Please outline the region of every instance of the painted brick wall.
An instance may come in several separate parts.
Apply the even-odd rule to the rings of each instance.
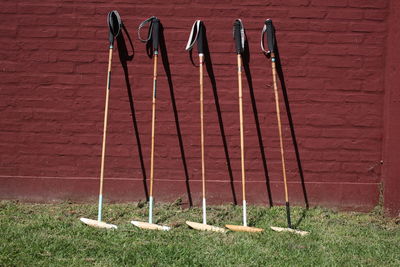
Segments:
[[[163,25],[170,71],[170,85],[161,59],[159,65],[155,160],[155,199],[168,202],[181,196],[185,203],[189,203],[188,188],[195,204],[200,202],[200,135],[198,68],[191,65],[188,55],[184,49],[194,19],[202,19],[205,23],[215,79],[214,91],[209,77],[205,71],[206,172],[209,201],[215,203],[241,201],[239,127],[236,62],[232,37],[232,24],[235,18],[242,18],[249,42],[251,80],[243,74],[244,94],[246,163],[249,203],[280,204],[283,196],[278,134],[273,94],[270,62],[261,52],[259,42],[264,19],[274,19],[308,200],[310,204],[369,210],[378,203],[381,178],[380,164],[382,157],[385,51],[389,5],[388,0],[344,0],[248,1],[226,0],[221,1],[159,0],[125,1],[41,1],[3,0],[0,5],[0,61],[0,198],[13,198],[38,201],[63,200],[90,200],[95,198],[98,190],[108,48],[106,14],[114,8],[119,11],[134,44],[134,59],[127,62],[125,74],[116,49],[114,54],[108,137],[107,141],[105,198],[114,202],[145,199],[143,180],[149,176],[151,114],[152,60],[146,56],[145,45],[138,41],[136,31],[140,22],[152,15],[158,16]],[[282,113],[291,201],[304,204],[304,195],[287,115]],[[282,101],[281,110],[287,111]]]

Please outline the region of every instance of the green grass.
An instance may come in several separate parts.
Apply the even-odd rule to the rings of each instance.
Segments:
[[[155,266],[400,266],[400,226],[392,219],[384,218],[379,208],[369,214],[350,212],[336,212],[328,209],[314,208],[307,211],[301,208],[293,208],[293,219],[295,223],[304,215],[298,228],[312,232],[309,236],[303,237],[288,233],[278,233],[270,230],[269,225],[285,226],[285,211],[283,207],[268,208],[259,206],[249,206],[248,211],[249,225],[267,229],[262,234],[229,232],[225,234],[192,230],[185,225],[185,220],[201,222],[201,209],[197,208],[190,209],[182,208],[178,202],[169,205],[157,203],[154,213],[156,223],[162,223],[175,227],[169,232],[143,230],[136,228],[128,222],[133,219],[147,220],[147,204],[141,203],[104,205],[104,221],[119,225],[119,230],[107,230],[88,227],[79,221],[80,216],[96,219],[96,205],[62,204],[28,204],[6,201],[1,201],[0,206],[0,266]],[[209,207],[208,214],[209,224],[222,226],[226,223],[241,224],[241,207],[226,205]]]

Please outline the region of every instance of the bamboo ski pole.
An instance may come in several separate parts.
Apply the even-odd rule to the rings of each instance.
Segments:
[[[151,141],[150,164],[150,179],[149,202],[149,213],[148,222],[132,221],[130,222],[134,225],[141,228],[153,230],[162,230],[166,231],[170,230],[170,227],[156,224],[153,224],[153,211],[154,201],[153,197],[154,179],[154,162],[155,140],[156,107],[157,81],[157,70],[158,62],[159,46],[159,42],[160,20],[155,17],[150,17],[150,18],[141,23],[138,30],[140,40],[147,43],[148,41],[152,40],[153,58],[153,75],[152,98],[152,110],[151,133]],[[140,30],[146,23],[150,23],[149,34],[148,39],[142,39],[140,36]]]
[[[288,231],[303,235],[309,234],[307,233],[309,232],[296,230],[292,229],[292,225],[291,220],[289,199],[287,177],[285,161],[284,148],[283,140],[282,125],[280,114],[279,95],[277,85],[276,51],[276,44],[275,29],[270,18],[265,23],[262,33],[261,44],[262,50],[269,55],[271,59],[271,63],[273,83],[276,112],[278,127],[279,138],[282,169],[282,173],[284,185],[285,202],[287,222],[288,228],[272,227],[271,228],[276,231]],[[267,37],[268,47],[269,51],[265,51],[263,43],[264,35],[265,31],[267,33]]]
[[[111,74],[112,57],[113,53],[114,41],[118,35],[120,31],[122,26],[122,22],[119,13],[115,10],[108,13],[107,19],[107,23],[109,28],[109,51],[108,64],[107,75],[106,94],[104,116],[103,136],[102,141],[102,152],[101,156],[100,177],[99,193],[98,202],[98,212],[97,221],[91,219],[85,218],[81,218],[80,220],[88,225],[100,228],[112,228],[116,229],[117,225],[109,224],[102,222],[102,215],[103,193],[104,176],[105,160],[106,145],[107,127],[108,121],[109,99],[110,92]]]
[[[203,64],[204,56],[203,54],[199,54],[199,62],[200,68],[199,66],[200,84],[200,106],[201,128],[201,161],[202,183],[202,197],[203,205],[202,203],[203,211],[203,224],[207,224],[206,213],[206,192],[205,171],[205,166],[204,145],[204,123],[203,92]]]
[[[204,54],[204,31],[202,23],[200,21],[199,26],[197,39],[197,44],[199,59],[199,76],[200,98],[200,117],[201,125],[200,129],[201,143],[201,166],[202,188],[202,196],[203,224],[205,225],[207,224],[206,211],[206,189],[205,166],[205,151],[204,128],[204,99],[203,76]]]
[[[254,227],[247,227],[247,214],[246,191],[246,184],[245,165],[244,142],[244,130],[243,107],[243,99],[242,76],[242,54],[244,51],[245,38],[244,29],[241,19],[237,19],[234,23],[234,37],[236,49],[237,57],[237,65],[238,87],[239,108],[240,126],[240,134],[241,168],[242,187],[243,215],[243,226],[230,225],[226,225],[226,227],[234,231],[257,232],[263,231],[263,229]]]
[[[290,211],[290,206],[289,202],[287,181],[285,161],[284,150],[283,138],[282,133],[282,126],[280,114],[279,96],[277,87],[276,70],[276,60],[275,49],[276,45],[275,34],[275,30],[271,20],[267,20],[265,23],[266,27],[267,38],[269,53],[271,59],[272,71],[273,84],[275,101],[277,121],[278,123],[278,128],[280,148],[282,171],[284,186],[285,202],[286,208],[287,220],[288,228],[292,228],[291,222]]]
[[[200,128],[201,150],[201,171],[202,193],[202,224],[196,222],[186,221],[186,223],[192,228],[199,230],[206,231],[225,232],[225,229],[207,224],[206,197],[206,186],[205,163],[205,145],[204,122],[204,76],[203,72],[205,59],[204,50],[205,33],[203,24],[200,20],[196,20],[193,25],[186,48],[184,49],[191,51],[195,42],[197,42],[197,47],[199,59],[199,77],[200,99]]]
[[[242,98],[243,100],[242,83],[242,64],[241,66],[242,61],[241,54],[239,53],[237,54],[238,80],[238,89],[239,104],[240,126],[240,140],[241,168],[242,188],[243,210],[243,226],[247,226],[247,214],[246,191],[246,184],[245,169],[244,146],[244,136],[243,113],[243,103]]]
[[[98,221],[100,222],[102,218],[102,198],[103,192],[104,170],[105,158],[106,142],[107,126],[108,120],[108,116],[109,96],[111,77],[111,66],[112,58],[113,46],[111,43],[109,51],[108,70],[107,80],[106,93],[105,107],[104,116],[104,125],[103,130],[102,149],[101,159],[100,180],[99,197],[98,210]]]
[[[154,51],[154,57],[153,78],[153,87],[152,104],[152,108],[151,139],[151,147],[150,168],[150,185],[149,206],[149,223],[152,223],[153,211],[153,195],[154,173],[154,155],[155,135],[155,131],[156,109],[156,100],[157,78],[157,61],[158,51]]]
[[[280,116],[279,97],[277,86],[276,75],[276,68],[275,57],[274,53],[271,53],[272,71],[273,81],[274,93],[275,97],[276,113],[278,125],[279,138],[282,168],[282,172],[284,184],[285,202],[286,207],[287,219],[288,228],[292,228],[291,222],[290,211],[290,207],[288,193],[287,179],[286,172],[285,160],[284,151],[284,147],[282,133],[282,125]]]
[[[153,215],[153,195],[154,173],[154,157],[155,137],[155,133],[156,111],[156,103],[157,81],[157,62],[158,56],[159,34],[159,19],[155,18],[152,23],[152,35],[153,51],[154,55],[153,56],[154,60],[153,71],[153,76],[152,111],[152,118],[151,141],[151,151],[150,174],[150,194],[149,199],[150,203],[149,214],[149,223],[152,223]]]

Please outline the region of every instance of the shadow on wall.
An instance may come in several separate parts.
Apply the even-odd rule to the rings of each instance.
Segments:
[[[141,169],[142,169],[144,192],[148,201],[149,195],[147,184],[147,176],[144,161],[141,143],[137,121],[131,86],[130,83],[127,62],[132,60],[134,53],[130,56],[128,53],[124,36],[123,36],[122,31],[117,40],[119,56],[121,64],[123,68],[127,90],[131,111],[132,120],[137,143]],[[183,142],[182,136],[180,128],[179,118],[174,95],[174,91],[167,50],[163,30],[162,24],[160,24],[160,49],[163,66],[167,77],[174,114],[176,129],[179,142],[182,161],[184,170],[187,193],[190,207],[193,205],[189,183],[189,174],[187,166]],[[146,50],[149,57],[153,56],[152,46],[151,48],[152,40],[151,38],[146,44]],[[124,28],[131,46],[133,52],[133,47],[131,39],[125,28]]]
[[[125,81],[129,100],[131,112],[132,121],[135,134],[140,164],[142,172],[142,178],[145,196],[148,201],[149,196],[147,185],[146,180],[147,182],[147,176],[144,161],[141,142],[136,116],[131,85],[129,79],[128,62],[133,60],[134,54],[134,50],[132,42],[127,30],[124,25],[123,27],[124,31],[126,34],[132,49],[132,55],[129,55],[126,45],[125,39],[122,31],[117,38],[117,42],[119,57],[124,73]]]
[[[283,71],[278,47],[278,41],[275,37],[275,46],[276,50],[275,54],[277,71],[282,90],[287,115],[291,133],[292,140],[295,152],[297,164],[301,182],[302,188],[306,209],[310,208],[309,207],[309,203],[305,183],[304,174],[301,161],[297,140],[295,132],[294,124],[291,113],[288,95]],[[305,216],[305,211],[299,220],[296,225],[298,225]]]
[[[231,187],[233,203],[237,206],[237,201],[236,194],[234,186],[234,179],[231,164],[227,141],[226,138],[223,121],[219,100],[216,81],[213,69],[211,57],[207,39],[206,28],[203,23],[204,35],[204,61],[209,78],[212,86],[215,104],[218,117],[219,126],[224,149],[225,156],[230,180],[230,187]]]
[[[143,177],[142,178],[144,190],[147,199],[148,199],[147,176],[144,161],[141,143],[133,98],[132,90],[129,79],[128,62],[133,60],[134,54],[134,48],[130,37],[124,25],[124,31],[129,41],[133,53],[130,55],[127,48],[124,35],[122,31],[117,38],[117,42],[119,57],[124,73],[126,86],[130,105],[132,121],[135,134],[140,163]],[[175,123],[185,177],[185,181],[189,204],[191,206],[193,205],[190,187],[190,180],[185,153],[184,145],[180,125],[178,112],[175,99],[174,89],[165,38],[162,24],[160,24],[160,49],[163,67],[166,73],[174,115]],[[237,206],[237,199],[234,184],[234,180],[227,140],[220,106],[216,80],[213,69],[212,61],[207,39],[206,28],[204,25],[204,49],[205,65],[212,87],[219,125],[220,132],[224,149],[227,169],[229,176],[233,203]],[[245,49],[243,56],[243,65],[250,92],[252,106],[264,172],[269,205],[273,206],[271,189],[266,157],[260,124],[259,120],[250,67],[250,51],[246,39]],[[282,68],[277,41],[276,42],[276,53],[277,71],[282,90],[293,143],[300,177],[305,204],[308,210],[309,205],[304,176],[300,155],[295,132],[294,124],[291,113],[286,85]],[[148,56],[152,57],[151,40],[148,40],[146,47]],[[305,215],[304,213],[296,224],[299,224]]]
[[[255,98],[253,85],[251,72],[249,62],[250,64],[250,52],[248,42],[246,37],[245,42],[244,48],[245,47],[242,59],[243,63],[243,66],[248,84],[252,105],[257,134],[262,161],[264,172],[267,191],[268,201],[271,208],[273,205],[272,195],[270,183],[270,178],[268,172],[267,163],[262,135],[258,114],[258,111]]]
[[[184,145],[180,128],[180,124],[179,119],[174,92],[174,89],[170,67],[165,39],[163,26],[160,22],[160,49],[163,66],[166,74],[169,88],[171,101],[173,109],[176,129],[178,138],[181,156],[183,166],[185,175],[185,181],[188,198],[190,208],[193,205],[190,187],[189,181],[190,181],[189,173],[186,160]]]

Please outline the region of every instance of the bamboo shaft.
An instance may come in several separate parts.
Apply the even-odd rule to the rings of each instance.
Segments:
[[[155,133],[155,128],[156,108],[155,110],[156,104],[156,95],[157,75],[157,54],[154,54],[154,60],[153,81],[153,86],[152,107],[152,119],[151,140],[151,148],[150,169],[150,197],[154,196],[153,195],[153,191],[154,171],[154,153]]]
[[[206,192],[205,193],[206,188],[205,181],[205,170],[204,141],[204,119],[203,98],[203,69],[204,57],[201,53],[199,56],[199,62],[200,68],[199,72],[200,78],[199,76],[200,86],[200,110],[201,130],[201,165],[202,185],[202,194],[203,198],[205,198]]]
[[[246,196],[245,175],[245,171],[244,150],[244,133],[243,118],[243,114],[242,93],[242,74],[241,76],[242,70],[242,63],[241,56],[239,53],[237,56],[238,73],[238,77],[239,97],[239,104],[240,124],[240,138],[241,158],[241,163],[242,183],[242,197],[244,201],[246,200]]]
[[[273,82],[275,98],[276,109],[277,115],[278,127],[280,142],[281,161],[282,163],[282,172],[284,181],[285,199],[286,203],[289,203],[288,194],[287,179],[286,175],[286,171],[284,153],[284,149],[282,133],[282,127],[280,115],[279,99],[278,88],[277,90],[276,69],[276,64],[275,59],[273,55],[271,55],[272,61],[272,70]]]
[[[104,173],[106,142],[106,136],[107,128],[108,116],[109,96],[110,87],[111,71],[112,55],[113,49],[114,48],[110,47],[109,52],[108,68],[108,72],[106,90],[105,108],[104,117],[103,137],[102,144],[101,164],[100,175],[100,181],[99,196],[102,196],[103,188]]]

